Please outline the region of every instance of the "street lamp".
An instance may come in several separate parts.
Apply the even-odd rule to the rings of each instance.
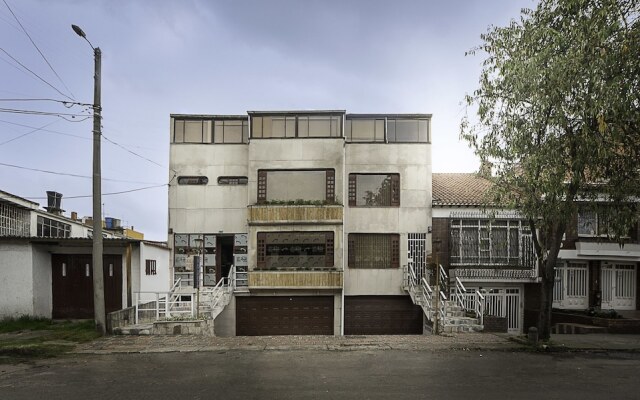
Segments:
[[[93,46],[82,29],[76,25],[72,25],[73,31],[79,36],[86,40],[94,51],[94,92],[93,113],[93,190],[92,194],[93,200],[93,281],[94,315],[97,330],[104,335],[106,331],[106,320],[104,298],[103,261],[103,248],[101,204],[101,52],[100,48]]]

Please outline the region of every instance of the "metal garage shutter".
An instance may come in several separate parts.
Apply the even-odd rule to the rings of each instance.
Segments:
[[[421,308],[413,304],[409,296],[346,296],[345,301],[345,335],[382,335],[405,334],[423,334],[423,314]]]
[[[258,296],[250,297],[236,297],[236,335],[241,336],[292,335],[333,335],[334,317],[333,309],[334,305],[333,296],[316,296],[312,297],[292,296],[266,297]]]

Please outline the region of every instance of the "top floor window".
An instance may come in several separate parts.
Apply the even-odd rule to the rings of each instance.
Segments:
[[[582,209],[578,213],[578,221],[577,232],[579,236],[607,236],[609,230],[608,227],[608,222],[604,212],[597,212],[592,210]]]
[[[507,219],[500,220],[478,219],[452,219],[450,227],[450,265],[502,266],[532,266],[533,249],[530,230],[524,221]]]
[[[172,143],[201,143],[234,144],[247,143],[248,139],[248,120],[240,118],[236,119],[227,117],[222,119],[210,118],[174,118],[173,123],[174,125]]]
[[[332,138],[342,137],[342,115],[274,115],[270,116],[252,116],[252,138]]]
[[[347,119],[345,125],[345,134],[348,141],[355,142],[385,142],[385,118],[379,118],[377,119]]]
[[[429,124],[427,119],[387,119],[387,138],[388,142],[415,142],[428,143],[430,142],[429,131]]]

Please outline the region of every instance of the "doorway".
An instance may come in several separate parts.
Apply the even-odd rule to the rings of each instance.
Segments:
[[[234,262],[234,235],[216,235],[217,242],[216,261],[216,275],[219,281],[221,278],[229,276],[230,269]]]

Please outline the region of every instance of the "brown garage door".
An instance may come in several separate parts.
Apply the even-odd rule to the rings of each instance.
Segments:
[[[421,308],[413,304],[409,296],[345,296],[345,335],[382,335],[405,334],[423,334],[423,314]]]
[[[92,255],[69,255],[53,254],[52,259],[52,315],[53,319],[66,318],[93,318],[94,314],[93,305]],[[103,255],[103,272],[105,299],[105,309],[106,313],[122,309],[122,257],[118,255]]]
[[[236,297],[236,335],[242,336],[289,335],[333,335],[334,316],[333,309],[334,305],[333,296],[317,296],[311,297],[289,296],[269,297],[254,296],[250,297]]]

